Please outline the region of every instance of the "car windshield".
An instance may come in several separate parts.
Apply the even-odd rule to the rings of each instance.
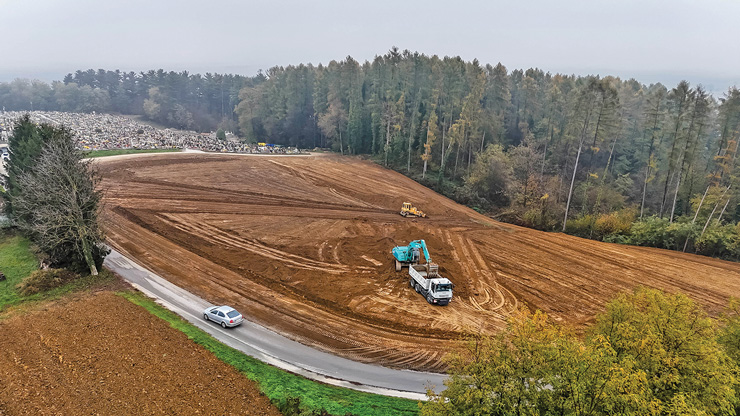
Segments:
[[[239,315],[239,313],[235,310],[233,310],[227,313],[228,317],[233,318]]]
[[[436,285],[436,290],[437,292],[444,291],[448,291],[452,290],[451,284],[440,284]]]

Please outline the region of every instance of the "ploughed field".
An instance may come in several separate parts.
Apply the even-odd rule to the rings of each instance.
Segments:
[[[204,348],[188,340],[187,336],[133,303],[108,291],[78,295],[18,313],[0,321],[0,381],[0,415],[75,415],[92,414],[119,415],[205,414],[236,415],[248,414],[279,416],[279,412],[259,390],[256,384],[245,377],[232,367],[220,361]]]
[[[710,313],[718,313],[732,296],[740,296],[740,264],[662,250],[602,243],[554,233],[546,233],[497,222],[448,199],[395,172],[365,161],[331,155],[301,156],[245,156],[184,153],[101,159],[99,165],[104,178],[106,229],[111,245],[168,279],[216,304],[228,303],[249,318],[300,341],[354,359],[402,368],[443,370],[442,358],[465,332],[495,333],[502,328],[509,313],[523,305],[546,312],[555,319],[583,329],[614,295],[641,285],[686,293],[706,307]],[[453,303],[445,307],[431,306],[410,287],[407,269],[396,273],[391,250],[394,245],[405,245],[416,239],[425,239],[442,275],[455,283]],[[428,219],[404,218],[397,213],[406,200],[428,213]]]

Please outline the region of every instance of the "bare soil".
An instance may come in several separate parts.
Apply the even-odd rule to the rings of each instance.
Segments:
[[[281,415],[279,411],[260,392],[254,383],[173,328],[140,307],[106,290],[82,296],[75,296],[46,306],[41,310],[11,317],[0,322],[0,405],[0,415],[74,415],[83,414],[136,415],[189,414]]]
[[[215,303],[230,303],[250,318],[302,342],[358,360],[396,367],[436,371],[445,369],[441,359],[465,332],[497,333],[513,310],[523,305],[545,311],[553,318],[582,330],[613,296],[641,285],[688,294],[715,315],[727,304],[729,296],[740,296],[740,264],[663,250],[603,243],[500,223],[458,204],[397,173],[365,161],[332,155],[251,157],[204,154],[163,154],[99,162],[104,178],[107,232],[112,245],[175,283]],[[405,245],[416,239],[425,239],[441,272],[455,283],[455,300],[446,307],[432,306],[410,288],[407,272],[395,272],[391,248],[396,245]],[[429,214],[427,219],[405,218],[397,213],[406,200]]]

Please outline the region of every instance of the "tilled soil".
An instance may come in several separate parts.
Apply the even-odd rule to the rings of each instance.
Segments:
[[[171,154],[100,161],[104,181],[107,231],[111,244],[169,280],[215,303],[230,303],[250,318],[300,341],[354,359],[403,368],[443,370],[442,358],[465,332],[493,334],[501,329],[512,310],[523,305],[543,310],[557,320],[583,329],[614,295],[640,285],[684,292],[716,314],[731,296],[740,296],[740,264],[662,250],[603,243],[499,223],[439,195],[402,175],[364,161],[330,155],[308,156],[247,156],[195,154]],[[431,306],[409,286],[408,271],[395,272],[391,248],[396,245],[405,245],[416,239],[425,239],[442,275],[455,283],[455,299],[446,307]],[[429,218],[404,218],[397,213],[406,200],[425,211]]]
[[[187,414],[280,415],[279,411],[259,391],[254,383],[173,328],[127,300],[110,292],[99,292],[76,300],[62,301],[38,311],[12,317],[0,322],[0,415],[79,415],[83,414],[138,415]]]

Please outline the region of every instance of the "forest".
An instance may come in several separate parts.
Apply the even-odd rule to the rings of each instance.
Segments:
[[[135,73],[98,70],[78,71],[49,86],[43,82],[18,80],[0,84],[0,105],[12,110],[40,109],[67,111],[109,111],[143,115],[168,126],[205,130],[220,128],[237,132],[244,140],[323,149],[369,158],[398,171],[458,201],[501,220],[548,231],[559,231],[594,239],[686,251],[732,259],[740,259],[740,235],[736,157],[740,127],[740,91],[734,86],[716,98],[699,85],[684,81],[675,86],[651,85],[611,76],[552,74],[536,68],[508,70],[503,64],[487,65],[454,57],[441,57],[394,49],[363,64],[350,57],[326,64],[274,67],[253,77],[154,71]]]

